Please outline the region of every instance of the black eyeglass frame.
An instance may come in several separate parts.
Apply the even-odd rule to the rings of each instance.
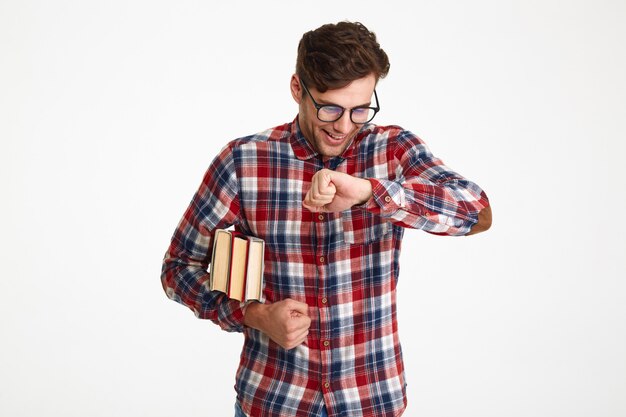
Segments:
[[[301,79],[300,82],[306,92],[311,99],[315,108],[316,108],[317,112],[316,114],[318,119],[323,122],[330,123],[334,122],[340,119],[344,114],[347,109],[341,106],[336,105],[332,104],[326,105],[321,105],[317,103],[304,83]],[[365,124],[371,122],[376,115],[380,110],[379,100],[377,96],[376,89],[374,89],[374,95],[376,102],[376,107],[366,106],[361,106],[350,109],[350,120],[355,124],[360,125]],[[321,119],[319,115],[320,109],[326,107],[330,107],[343,109],[339,115],[336,119],[332,120],[325,120]],[[374,111],[373,115],[369,120],[362,122],[355,122],[352,117],[353,111],[359,109],[370,109]]]

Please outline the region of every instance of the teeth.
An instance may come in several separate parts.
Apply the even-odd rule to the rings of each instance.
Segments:
[[[328,135],[335,139],[343,139],[345,136],[344,135],[338,136],[328,133]]]

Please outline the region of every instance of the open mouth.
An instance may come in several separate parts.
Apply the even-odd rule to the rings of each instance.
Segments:
[[[347,137],[347,135],[340,135],[332,134],[329,132],[325,130],[324,131],[327,137],[331,143],[340,143],[344,142]]]

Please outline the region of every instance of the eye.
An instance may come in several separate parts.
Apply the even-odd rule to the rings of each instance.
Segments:
[[[365,123],[371,120],[374,116],[375,110],[369,107],[362,107],[360,108],[356,108],[352,110],[351,117],[352,121],[356,123]]]
[[[343,112],[343,108],[338,106],[334,106],[328,105],[326,106],[322,106],[319,111],[324,113],[325,115],[332,116],[338,116]]]

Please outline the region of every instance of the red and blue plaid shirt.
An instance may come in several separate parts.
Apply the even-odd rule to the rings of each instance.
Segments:
[[[405,226],[437,234],[464,236],[477,221],[478,212],[489,204],[481,188],[444,166],[413,133],[396,126],[365,125],[341,156],[326,160],[313,149],[301,133],[296,121],[230,142],[214,160],[176,230],[164,259],[162,281],[168,297],[191,308],[199,318],[212,320],[225,330],[243,332],[245,339],[235,386],[242,408],[248,415],[268,417],[317,416],[325,403],[329,416],[399,416],[406,407],[404,370],[396,320],[396,285],[398,280],[400,247]],[[262,238],[266,241],[264,297],[268,303],[290,298],[306,303],[312,320],[308,338],[302,345],[290,350],[283,349],[261,332],[243,325],[243,303],[227,299],[224,294],[210,291],[208,270],[214,229],[233,226],[242,232]],[[323,167],[371,180],[374,195],[367,203],[339,213],[312,213],[301,205],[313,177]]]

